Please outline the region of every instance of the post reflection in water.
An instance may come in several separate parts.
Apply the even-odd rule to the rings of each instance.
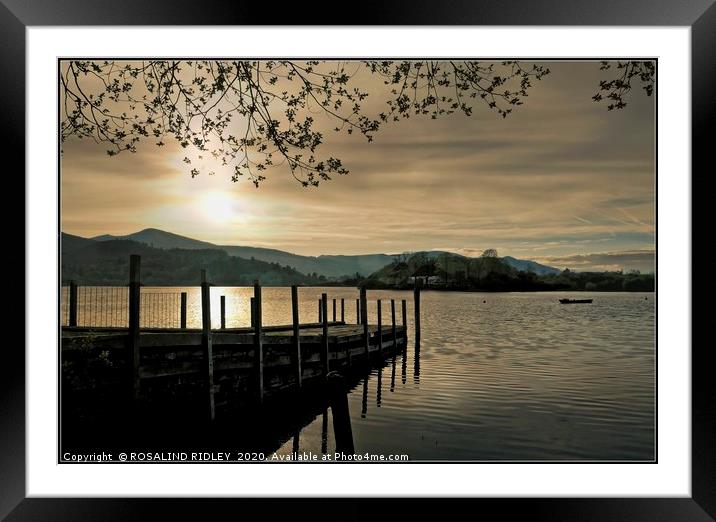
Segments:
[[[383,370],[382,366],[378,368],[377,373],[377,387],[376,404],[378,408],[381,406],[382,390],[382,370]]]
[[[390,393],[394,392],[395,387],[396,367],[396,356],[394,355],[393,354],[392,361],[391,381],[390,388]]]
[[[321,451],[323,455],[327,454],[328,450],[328,422],[327,409],[324,409],[322,416],[322,424],[321,447]]]
[[[402,384],[406,384],[407,376],[407,347],[403,349],[402,356],[402,365],[401,372]]]
[[[418,344],[416,344],[414,356],[414,380],[413,378],[415,384],[419,384],[420,380],[420,348]]]
[[[366,374],[363,380],[362,408],[361,411],[361,418],[366,418],[367,413],[368,399],[368,384],[369,374]]]

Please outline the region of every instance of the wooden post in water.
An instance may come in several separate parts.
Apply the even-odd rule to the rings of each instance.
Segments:
[[[259,281],[257,279],[254,284],[254,362],[257,379],[257,395],[260,402],[263,401],[264,388],[263,359],[262,320],[262,311],[261,288]]]
[[[330,372],[326,377],[326,381],[333,419],[334,435],[336,446],[336,452],[351,456],[355,453],[347,395],[347,388],[344,377],[336,372]]]
[[[300,334],[299,312],[298,297],[298,287],[294,284],[291,288],[292,316],[293,336],[293,348],[295,360],[296,376],[297,384],[299,388],[302,386],[302,364],[301,357]]]
[[[254,297],[250,297],[250,325],[253,330],[255,323],[255,302]]]
[[[377,299],[377,325],[378,331],[377,330],[378,353],[382,355],[382,303],[381,299]]]
[[[140,301],[141,297],[140,290],[140,273],[141,259],[139,255],[130,255],[130,276],[129,287],[128,320],[129,362],[130,372],[132,377],[133,395],[136,400],[140,397],[140,378],[139,374],[140,360]]]
[[[180,297],[180,329],[186,329],[187,319],[187,292],[181,292]]]
[[[209,418],[214,421],[215,415],[214,386],[213,348],[212,343],[211,321],[210,300],[210,286],[206,276],[206,270],[201,269],[201,298],[202,320],[202,344],[204,364],[204,370],[208,395],[208,402]]]
[[[396,319],[395,300],[391,298],[391,320],[392,326],[393,348],[394,352],[397,347],[397,342],[396,323]]]
[[[226,314],[225,297],[223,294],[220,298],[220,326],[223,331],[226,327]]]
[[[329,371],[329,359],[328,324],[327,301],[327,294],[323,293],[321,298],[322,310],[322,341],[321,358],[324,374],[327,375]]]
[[[356,299],[356,324],[360,324],[361,323],[360,308],[360,300],[358,299]]]
[[[333,322],[336,322],[337,316],[337,302],[336,298],[333,298],[332,303],[332,312]]]
[[[367,298],[365,286],[360,289],[360,301],[361,323],[363,326],[363,332],[364,348],[366,357],[370,356],[369,355],[369,335],[367,313]]]
[[[352,363],[351,358],[351,348],[350,343],[346,343],[345,353],[345,357],[346,365],[350,367]],[[345,299],[341,297],[341,322],[345,324]]]
[[[327,408],[324,408],[322,416],[321,452],[323,455],[327,454],[328,442],[328,423]]]
[[[294,454],[298,454],[299,450],[300,440],[300,431],[296,430],[293,437],[292,451]]]
[[[404,343],[404,350],[407,350],[407,339],[408,335],[407,326],[407,302],[404,298],[401,302],[402,314],[402,320]]]
[[[68,325],[72,327],[77,326],[77,311],[78,307],[77,298],[77,286],[74,280],[69,281],[69,296]]]
[[[420,340],[420,285],[419,279],[415,278],[414,297],[414,312],[415,318],[414,322],[415,336],[416,350],[419,346]]]

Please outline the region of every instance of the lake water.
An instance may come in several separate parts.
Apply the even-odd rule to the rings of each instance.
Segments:
[[[409,345],[405,356],[399,355],[383,369],[374,369],[348,396],[356,453],[407,454],[411,460],[652,460],[655,449],[655,298],[654,293],[493,293],[423,292],[421,342],[419,353],[414,350],[412,291],[368,291],[370,324],[376,323],[376,299],[408,300]],[[316,322],[321,292],[338,299],[337,315],[340,320],[340,299],[344,297],[346,322],[355,322],[356,288],[300,288],[301,322]],[[217,327],[220,295],[226,295],[227,326],[248,326],[250,288],[212,288],[212,324]],[[299,433],[298,449],[318,453],[335,451],[330,410],[325,419],[320,415]],[[263,324],[289,324],[291,320],[289,288],[263,288]],[[142,289],[143,296],[188,291],[188,326],[200,326],[199,289]],[[557,299],[564,297],[593,298],[593,304],[560,305]],[[288,454],[294,450],[294,439],[286,440],[277,453]],[[383,323],[390,323],[390,305],[383,303]],[[167,297],[166,308],[173,318],[176,312]]]

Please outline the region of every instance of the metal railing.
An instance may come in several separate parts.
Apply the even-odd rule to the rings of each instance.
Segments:
[[[72,286],[63,286],[61,294],[61,324],[66,326],[71,325],[72,318],[71,307],[72,302],[75,301],[75,326],[112,327],[128,327],[128,304],[129,296],[127,287],[91,286],[78,286],[74,288],[75,295],[73,300],[72,291]]]
[[[140,303],[140,327],[145,328],[180,328],[181,314],[181,292],[141,292]]]
[[[71,285],[61,287],[60,302],[60,322],[61,326],[127,328],[129,324],[129,287],[89,286],[77,286],[73,289]],[[140,324],[142,328],[181,328],[182,303],[181,292],[150,292],[141,292],[140,303]],[[71,306],[74,300],[74,322],[72,319]],[[74,291],[76,296],[71,296]]]

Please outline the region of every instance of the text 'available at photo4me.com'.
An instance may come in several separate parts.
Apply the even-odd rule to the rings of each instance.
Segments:
[[[67,452],[62,455],[62,463],[104,463],[123,462],[186,463],[190,462],[205,463],[274,462],[406,462],[410,460],[409,455],[403,454],[345,453],[341,452],[327,453],[315,453],[307,451],[286,454],[253,452],[179,452],[129,451],[131,452],[109,453],[105,452],[84,454]]]

